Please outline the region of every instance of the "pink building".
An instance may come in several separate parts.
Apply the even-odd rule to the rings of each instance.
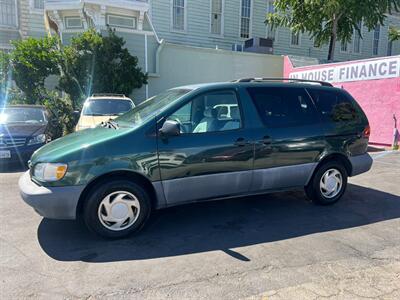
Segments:
[[[289,58],[285,56],[284,67],[284,73],[285,77],[325,81],[330,82],[337,87],[343,88],[350,92],[361,106],[369,119],[371,130],[370,142],[373,144],[389,146],[393,144],[395,128],[400,128],[400,56],[394,56],[382,58],[346,62],[331,64],[310,66],[298,68],[294,68]]]

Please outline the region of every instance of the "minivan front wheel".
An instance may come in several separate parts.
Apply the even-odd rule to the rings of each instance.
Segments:
[[[109,182],[102,182],[94,187],[90,193],[84,204],[84,209],[83,214],[84,220],[88,228],[100,235],[107,238],[121,238],[136,232],[141,229],[149,216],[151,211],[150,199],[145,189],[133,182],[125,180],[112,180]]]
[[[346,189],[347,185],[347,173],[345,168],[340,163],[335,161],[331,161],[326,163],[319,168],[314,175],[308,185],[305,189],[307,195],[314,203],[322,205],[328,205],[333,204],[340,200],[344,193]]]

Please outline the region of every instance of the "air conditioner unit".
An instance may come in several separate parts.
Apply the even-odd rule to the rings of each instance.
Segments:
[[[274,43],[273,39],[269,38],[261,38],[255,37],[245,41],[244,46],[244,51],[247,52],[261,53],[268,54],[273,54],[273,43]]]

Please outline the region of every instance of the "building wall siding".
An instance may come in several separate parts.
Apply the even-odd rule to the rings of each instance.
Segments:
[[[149,0],[151,8],[150,13],[152,22],[159,37],[170,43],[174,43],[201,47],[231,50],[233,44],[242,44],[245,40],[239,37],[240,25],[240,10],[241,0],[224,0],[223,35],[216,36],[210,33],[210,0],[186,1],[187,7],[187,27],[185,33],[171,31],[171,0]],[[291,32],[286,28],[278,28],[273,52],[278,55],[285,55],[308,56],[322,60],[326,60],[329,46],[325,45],[320,48],[315,48],[308,34],[302,34],[299,47],[290,46]],[[37,37],[44,36],[45,32],[43,13],[32,8],[30,0],[18,0],[19,20],[19,31],[22,38],[30,36]],[[358,54],[353,52],[353,43],[348,44],[349,51],[345,53],[340,51],[340,41],[336,46],[335,61],[346,61],[373,57],[373,32],[369,32],[363,27],[363,38],[361,42],[362,52]],[[252,15],[250,35],[254,37],[266,37],[266,28],[264,22],[267,9],[267,0],[252,0]],[[378,56],[387,56],[388,44],[388,30],[389,26],[400,28],[400,16],[388,16],[386,23],[381,29],[380,43]],[[18,39],[17,35],[4,31],[0,30],[0,47],[10,47],[10,39]],[[400,54],[400,41],[392,44],[392,55]],[[145,18],[144,29],[150,31],[151,27]]]
[[[156,31],[161,38],[166,40],[171,43],[184,44],[194,46],[210,48],[231,49],[233,43],[242,43],[244,40],[239,37],[240,15],[240,0],[225,0],[223,30],[223,35],[214,35],[210,33],[210,0],[192,1],[187,1],[187,27],[185,32],[177,32],[172,30],[171,25],[171,0],[151,0],[152,10],[152,20]]]
[[[216,37],[210,33],[210,0],[186,1],[187,5],[187,27],[185,32],[176,32],[171,29],[171,0],[151,0],[151,11],[153,23],[156,31],[163,40],[164,38],[167,42],[209,48],[217,48],[230,50],[233,44],[237,43],[241,44],[245,41],[239,37],[240,17],[240,8],[241,0],[224,0],[224,26],[223,35]],[[328,45],[325,45],[320,48],[315,48],[313,41],[307,33],[301,34],[300,42],[300,46],[291,46],[291,31],[286,28],[277,28],[277,37],[274,44],[274,54],[285,55],[310,56],[322,60],[326,60],[328,53]],[[348,52],[341,52],[341,43],[337,42],[335,50],[335,60],[340,61],[344,61],[374,57],[373,52],[373,41],[374,31],[368,32],[364,26],[362,31],[363,37],[361,41],[361,53],[354,53],[353,48],[353,43],[348,43]],[[250,35],[253,37],[266,37],[266,31],[265,20],[267,8],[267,0],[252,0],[252,15]],[[387,56],[388,32],[389,25],[400,28],[400,18],[397,16],[388,16],[386,23],[388,25],[381,27],[379,50],[377,56]],[[400,41],[393,44],[393,55],[400,54]]]
[[[19,30],[0,30],[0,47],[5,48],[11,48],[11,41],[20,39],[20,33],[17,31]]]

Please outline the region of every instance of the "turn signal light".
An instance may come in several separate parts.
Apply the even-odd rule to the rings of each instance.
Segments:
[[[58,166],[56,169],[56,176],[57,180],[59,180],[63,178],[67,170],[67,166],[63,165],[62,166]]]

